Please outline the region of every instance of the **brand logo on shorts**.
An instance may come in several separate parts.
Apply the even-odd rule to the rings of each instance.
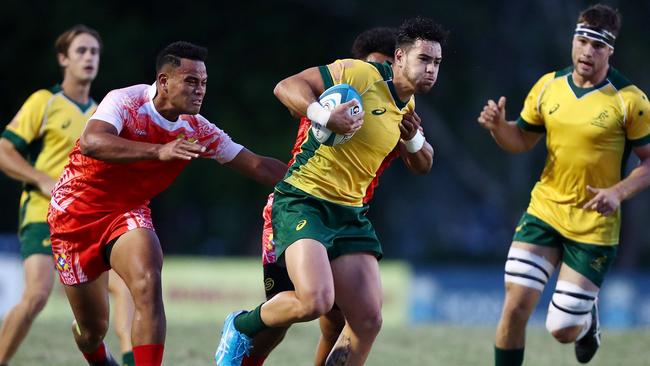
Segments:
[[[48,238],[47,238],[42,241],[42,245],[43,247],[47,247],[51,246],[51,240]]]
[[[515,232],[518,232],[522,230],[526,223],[522,223],[522,224],[516,227]]]
[[[307,220],[303,219],[304,220],[299,221],[296,227],[296,231],[298,231],[302,230],[307,223]]]
[[[265,287],[265,291],[270,291],[274,286],[274,280],[271,278],[266,278],[264,281]]]
[[[602,256],[597,258],[592,261],[590,265],[595,271],[600,272],[604,269],[604,265],[605,265],[607,260],[607,256],[605,255]]]

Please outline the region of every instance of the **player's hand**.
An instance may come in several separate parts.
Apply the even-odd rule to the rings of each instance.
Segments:
[[[350,115],[349,110],[359,103],[354,99],[338,105],[331,111],[330,117],[326,125],[326,128],[335,133],[340,134],[354,134],[363,124],[364,111],[363,111],[353,116]]]
[[[615,188],[594,188],[590,186],[587,186],[587,190],[595,195],[592,199],[583,206],[583,209],[592,210],[596,211],[605,216],[611,215],[617,211],[621,204],[620,192]]]
[[[36,182],[37,188],[38,186],[39,191],[47,197],[51,197],[51,194],[56,183],[56,181],[49,176],[45,174],[43,174],[43,176]]]
[[[158,159],[162,161],[167,161],[183,159],[184,160],[191,160],[195,158],[198,158],[200,153],[205,152],[206,148],[199,144],[182,139],[177,139],[166,144],[160,146],[158,153]]]
[[[418,130],[423,131],[421,124],[421,119],[414,110],[413,112],[405,114],[399,126],[401,133],[400,138],[405,141],[411,140],[414,137]]]
[[[502,96],[496,104],[493,100],[488,100],[487,104],[484,107],[478,118],[479,125],[484,128],[492,131],[496,129],[501,125],[506,124],[505,113],[506,98]]]

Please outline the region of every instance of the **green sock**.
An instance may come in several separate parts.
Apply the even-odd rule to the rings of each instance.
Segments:
[[[258,333],[268,328],[263,322],[261,318],[261,304],[253,310],[249,312],[243,313],[234,318],[234,322],[235,328],[242,333],[252,338]]]
[[[134,356],[132,351],[131,351],[124,353],[122,356],[122,365],[125,366],[135,366]]]
[[[523,364],[524,354],[524,348],[518,349],[501,349],[494,346],[495,354],[495,366],[520,366]]]

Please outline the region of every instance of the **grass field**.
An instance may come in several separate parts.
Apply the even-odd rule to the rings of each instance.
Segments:
[[[165,359],[165,365],[213,365],[212,356],[218,340],[223,319],[228,312],[241,308],[249,308],[261,301],[261,278],[259,262],[255,260],[211,260],[195,258],[166,259],[163,279],[168,323]],[[385,324],[366,363],[373,366],[418,365],[445,366],[468,365],[492,365],[493,328],[466,328],[444,325],[426,325],[415,327],[407,325],[404,303],[408,270],[403,264],[387,262],[382,264],[382,275],[387,299],[385,309]],[[70,330],[71,316],[67,302],[58,287],[41,317],[37,319],[30,334],[12,362],[11,366],[66,366],[85,365],[81,356],[76,350]],[[604,329],[603,347],[589,365],[610,366],[623,365],[650,366],[650,330],[618,331]],[[265,364],[279,366],[310,365],[318,337],[316,322],[293,327],[286,338]],[[563,346],[557,343],[543,329],[535,328],[529,331],[525,366],[545,366],[578,365],[574,358],[572,345]],[[114,354],[118,353],[117,341],[109,329],[108,342]]]
[[[426,326],[414,328],[395,326],[384,327],[366,364],[375,366],[416,365],[444,366],[459,365],[492,365],[492,344],[493,330],[485,328],[474,329],[443,326]],[[44,320],[35,322],[33,330],[15,358],[11,366],[56,365],[67,366],[84,365],[81,355],[76,352],[69,328],[69,322],[64,320]],[[192,321],[168,324],[165,360],[165,365],[213,365],[212,358],[221,324],[215,321]],[[615,332],[605,330],[603,347],[589,365],[598,366],[633,365],[637,366],[650,365],[650,336],[649,332]],[[290,366],[311,364],[312,356],[318,337],[318,330],[311,324],[294,327],[285,340],[267,361],[267,365]],[[534,329],[529,334],[525,366],[545,366],[578,365],[574,358],[572,346],[565,346],[555,343],[548,334],[540,329]],[[113,353],[117,351],[117,340],[110,334],[108,339]]]

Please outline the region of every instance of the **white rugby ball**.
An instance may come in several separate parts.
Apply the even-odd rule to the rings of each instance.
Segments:
[[[348,84],[338,84],[329,88],[322,93],[319,98],[319,103],[325,108],[330,111],[340,104],[345,103],[353,99],[357,100],[358,104],[350,108],[349,113],[353,116],[363,111],[361,95],[350,85]],[[353,134],[348,134],[342,135],[334,133],[325,127],[312,122],[311,131],[315,138],[322,144],[329,146],[333,146],[345,143],[352,138]]]

